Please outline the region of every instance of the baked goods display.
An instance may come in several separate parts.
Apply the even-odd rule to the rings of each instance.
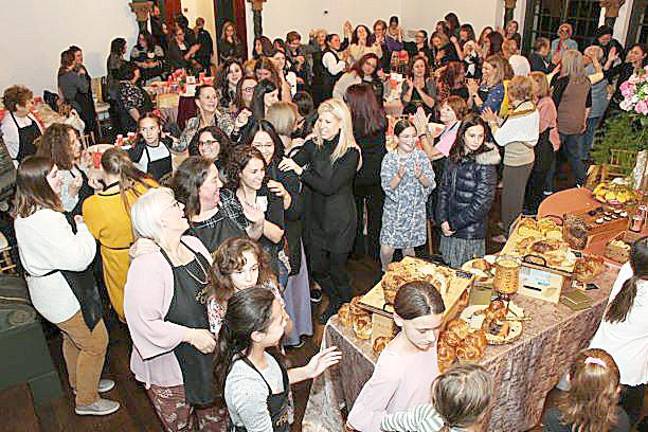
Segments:
[[[461,268],[465,271],[474,275],[476,281],[484,284],[492,281],[494,274],[494,266],[490,262],[483,258],[475,258],[463,264]]]
[[[595,255],[591,255],[587,256],[584,256],[578,259],[574,268],[574,275],[577,281],[583,283],[589,283],[605,270],[605,263],[602,257]]]
[[[519,237],[530,237],[536,239],[540,239],[545,238],[562,240],[562,231],[560,226],[556,222],[556,221],[549,217],[542,218],[537,221],[534,219],[529,217],[525,217],[521,219],[516,228],[516,232]]]
[[[623,204],[633,202],[637,200],[638,196],[637,192],[630,187],[625,179],[619,178],[620,179],[615,179],[609,182],[607,181],[602,182],[597,185],[592,192],[593,195],[598,201],[613,204]]]
[[[486,336],[481,329],[471,332],[470,327],[467,322],[461,319],[454,319],[447,323],[445,330],[441,334],[437,343],[437,356],[439,368],[443,372],[452,365],[455,360],[476,362],[483,358],[487,344]]]
[[[445,372],[455,362],[456,358],[456,352],[454,347],[450,345],[441,337],[437,344],[437,360],[440,372]]]
[[[452,274],[452,270],[413,259],[409,260],[404,260],[399,262],[391,263],[388,267],[386,273],[381,281],[385,302],[393,304],[397,292],[400,287],[409,282],[416,281],[424,281],[432,284],[440,292],[442,296],[448,292],[449,278]]]
[[[349,303],[344,303],[340,308],[337,313],[340,324],[345,327],[349,328],[352,326],[353,318],[351,311],[351,307]]]
[[[484,331],[476,331],[478,332],[469,333],[456,349],[456,356],[458,360],[474,362],[479,361],[484,355],[487,344],[487,339]]]
[[[488,305],[476,305],[470,306],[463,311],[461,315],[461,319],[467,322],[472,330],[482,330],[488,344],[496,345],[510,343],[522,335],[522,321],[524,318],[524,311],[512,302],[506,303],[500,300],[494,300]]]
[[[363,340],[367,340],[371,338],[372,330],[372,321],[371,317],[369,313],[364,313],[353,316],[352,328],[355,334],[358,338]]]
[[[571,248],[578,250],[582,250],[586,247],[588,238],[588,228],[587,224],[583,218],[575,215],[567,215],[564,220],[563,227],[563,238]]]
[[[385,336],[380,336],[375,339],[375,340],[372,345],[372,348],[374,352],[378,355],[383,351],[386,346],[386,345],[393,339]]]
[[[610,259],[619,263],[624,263],[628,261],[630,257],[631,246],[623,241],[621,240],[611,240],[606,246],[604,254],[606,258]]]

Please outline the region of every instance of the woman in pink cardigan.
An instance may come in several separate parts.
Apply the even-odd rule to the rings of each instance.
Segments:
[[[131,263],[125,288],[124,308],[133,344],[130,367],[136,379],[145,385],[147,393],[166,431],[192,430],[197,419],[197,430],[224,431],[227,424],[226,412],[214,407],[213,363],[214,337],[210,332],[205,303],[206,294],[211,288],[211,256],[198,238],[182,235],[189,227],[183,211],[183,205],[176,201],[171,190],[167,188],[150,189],[132,206],[131,215],[134,230],[140,238],[133,252],[135,257]]]

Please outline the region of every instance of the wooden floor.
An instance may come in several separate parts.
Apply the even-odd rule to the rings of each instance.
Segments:
[[[161,427],[141,385],[134,380],[129,368],[131,344],[126,327],[114,320],[109,320],[108,324],[110,340],[104,373],[104,377],[110,378],[116,381],[117,385],[106,397],[119,401],[123,407],[117,412],[107,417],[83,417],[74,415],[74,401],[69,388],[60,346],[61,342],[60,335],[55,335],[49,338],[50,351],[57,367],[64,391],[64,396],[53,402],[34,406],[27,386],[19,386],[0,392],[0,431],[24,432],[29,431],[57,432],[64,431],[160,431]],[[368,258],[350,261],[349,268],[356,294],[360,294],[371,288],[379,275],[379,265]],[[314,336],[308,339],[302,348],[288,351],[289,360],[293,366],[302,366],[319,349],[323,328],[316,320],[325,303],[313,307]],[[297,418],[292,431],[301,432],[301,422],[311,383],[305,382],[293,387]],[[499,202],[497,199],[489,218],[489,236],[499,233],[495,223],[499,218]],[[501,246],[487,240],[487,252],[492,253],[500,250]],[[551,394],[548,401],[554,399]]]

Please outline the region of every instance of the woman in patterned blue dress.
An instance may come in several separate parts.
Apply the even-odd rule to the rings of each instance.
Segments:
[[[413,124],[407,120],[401,120],[394,126],[394,134],[398,141],[397,148],[384,157],[381,167],[381,185],[385,193],[380,241],[381,248],[380,254],[383,271],[391,261],[395,250],[402,249],[404,255],[413,256],[415,247],[425,244],[426,240],[426,202],[429,195],[435,187],[435,178],[431,163],[425,153],[416,146],[417,140],[417,131]]]

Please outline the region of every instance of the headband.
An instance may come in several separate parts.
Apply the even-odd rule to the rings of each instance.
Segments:
[[[604,368],[607,368],[607,364],[602,359],[594,357],[587,357],[584,362],[586,364],[595,364],[600,366]]]

